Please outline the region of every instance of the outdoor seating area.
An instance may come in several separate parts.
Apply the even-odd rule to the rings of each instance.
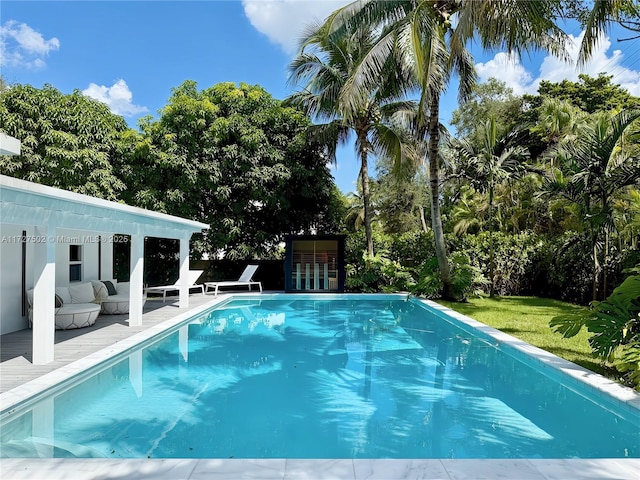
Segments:
[[[117,282],[117,280],[103,281],[93,280],[93,281],[74,284],[68,286],[55,288],[55,327],[59,330],[63,330],[87,327],[94,324],[99,314],[116,315],[129,313],[130,296],[129,287],[129,282]],[[31,327],[33,308],[33,289],[28,289],[27,295],[29,318]],[[146,294],[143,294],[143,306],[146,301]]]
[[[100,300],[101,290],[105,286],[100,282],[95,281],[77,284],[66,287],[55,287],[55,328],[59,330],[73,329],[86,327],[94,324],[101,310]],[[29,309],[28,313],[29,317],[29,326],[32,327],[33,309],[33,289],[27,290],[27,298]]]

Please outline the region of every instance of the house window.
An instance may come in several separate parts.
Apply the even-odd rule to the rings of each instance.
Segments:
[[[69,250],[69,282],[82,281],[82,245],[70,245]]]

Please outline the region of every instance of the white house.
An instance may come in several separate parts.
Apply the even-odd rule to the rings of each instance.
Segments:
[[[143,271],[144,237],[176,238],[180,244],[180,280],[179,307],[188,307],[189,243],[192,234],[210,228],[206,224],[17,179],[0,174],[0,335],[29,327],[25,303],[25,291],[33,288],[33,364],[45,364],[54,359],[54,306],[55,286],[68,286],[76,281],[113,279],[113,243],[126,240],[131,242],[129,325],[141,326],[143,306]],[[5,135],[0,141],[3,154],[19,154],[19,141],[16,153],[15,143],[6,141]]]

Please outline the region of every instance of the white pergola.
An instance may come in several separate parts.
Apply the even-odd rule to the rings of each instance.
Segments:
[[[55,330],[54,313],[56,243],[57,229],[72,229],[103,234],[118,234],[129,235],[131,240],[130,289],[130,309],[129,326],[142,326],[143,300],[143,258],[145,237],[157,237],[179,240],[179,275],[180,279],[179,304],[181,308],[188,307],[189,289],[188,285],[189,271],[189,242],[192,234],[210,228],[207,224],[92,197],[5,176],[0,174],[0,224],[29,225],[34,226],[34,239],[33,280],[33,364],[44,364],[54,360],[54,334]],[[3,137],[1,141],[3,149],[8,144]]]

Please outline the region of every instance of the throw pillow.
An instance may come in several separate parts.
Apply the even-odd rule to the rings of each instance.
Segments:
[[[57,294],[55,294],[55,308],[59,308],[63,306],[63,299]]]
[[[76,304],[81,303],[90,303],[94,302],[95,298],[95,293],[92,285],[89,281],[85,283],[73,284],[68,287],[71,297],[72,303]]]
[[[117,293],[116,289],[112,282],[110,281],[103,281],[103,282],[107,289],[108,293],[108,295],[116,295]]]

